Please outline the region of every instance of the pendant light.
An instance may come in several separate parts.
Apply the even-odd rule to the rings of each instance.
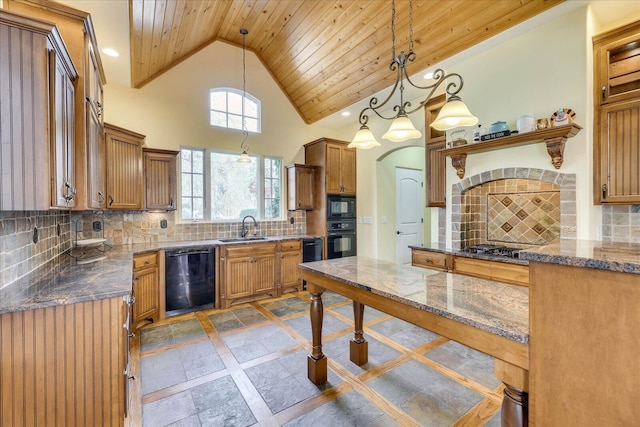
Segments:
[[[252,161],[248,154],[248,147],[246,143],[249,134],[246,128],[245,109],[246,87],[246,55],[245,40],[248,33],[248,29],[240,28],[240,34],[242,34],[243,63],[243,85],[242,108],[242,117],[243,137],[242,141],[240,145],[242,152],[240,156],[238,157],[237,162],[242,163],[251,163]]]
[[[367,125],[369,120],[368,109],[384,120],[393,120],[389,129],[382,137],[393,142],[401,142],[422,137],[422,133],[415,128],[408,115],[423,107],[431,98],[438,87],[444,82],[450,80],[444,90],[450,96],[431,126],[438,130],[448,130],[460,126],[472,126],[478,123],[477,117],[473,116],[458,95],[463,86],[463,79],[459,74],[455,73],[446,74],[442,69],[437,69],[433,74],[434,84],[427,86],[420,86],[413,83],[408,75],[407,64],[415,60],[416,54],[413,49],[413,1],[409,0],[409,53],[402,51],[396,57],[395,44],[395,0],[392,0],[391,32],[392,36],[392,59],[388,69],[396,72],[396,80],[391,92],[381,104],[376,96],[369,99],[369,106],[361,111],[359,118],[360,128],[349,146],[351,148],[369,149],[380,145]],[[427,96],[415,109],[410,109],[412,103],[404,100],[404,80],[417,89],[430,90]],[[392,110],[395,114],[391,116],[384,116],[380,111],[392,98],[397,89],[400,93],[400,103],[395,105]]]

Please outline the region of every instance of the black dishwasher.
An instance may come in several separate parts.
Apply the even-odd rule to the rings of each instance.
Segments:
[[[170,316],[214,307],[215,303],[215,248],[210,248],[177,249],[165,252],[166,311],[166,316]]]
[[[323,256],[323,238],[302,238],[303,263],[307,262],[318,261],[322,260]],[[306,290],[306,281],[303,280],[303,290]]]

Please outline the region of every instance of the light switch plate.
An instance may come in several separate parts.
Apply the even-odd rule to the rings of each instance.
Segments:
[[[388,216],[383,215],[381,218],[381,222],[382,224],[386,224],[388,221]]]
[[[363,220],[364,224],[372,224],[372,217],[368,216],[364,216],[366,217],[363,217]]]

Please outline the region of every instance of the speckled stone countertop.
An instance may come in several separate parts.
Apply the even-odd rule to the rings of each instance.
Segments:
[[[468,258],[479,259],[521,265],[528,265],[529,261],[521,258],[513,258],[488,254],[471,253],[446,247],[445,244],[436,242],[419,245],[408,246],[413,249],[449,254]]]
[[[528,249],[520,253],[520,257],[529,261],[557,264],[635,274],[640,274],[640,244],[634,243],[610,242],[582,240],[571,240],[565,239],[557,243],[534,249]]]
[[[88,264],[80,264],[66,253],[62,255],[14,282],[0,289],[0,314],[93,300],[124,296],[131,293],[132,283],[133,256],[138,253],[181,248],[192,248],[277,241],[295,240],[312,236],[291,235],[285,236],[268,237],[262,240],[251,240],[228,242],[217,240],[209,240],[153,243],[115,246],[104,253],[104,259]]]
[[[358,256],[300,264],[301,268],[347,284],[477,328],[521,343],[528,343],[529,324],[528,295],[528,288],[456,274],[441,272]]]

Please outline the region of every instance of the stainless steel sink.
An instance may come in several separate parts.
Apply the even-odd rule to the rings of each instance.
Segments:
[[[256,236],[252,237],[247,237],[243,238],[237,237],[239,238],[234,238],[216,239],[222,242],[226,243],[235,242],[255,241],[266,240],[268,239],[265,237],[259,237]]]

